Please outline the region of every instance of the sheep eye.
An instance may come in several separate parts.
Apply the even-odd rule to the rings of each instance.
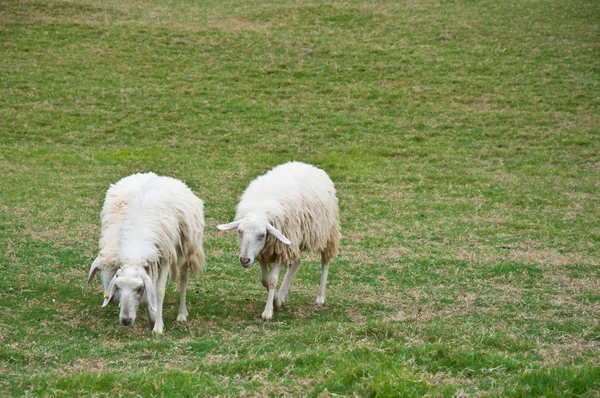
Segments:
[[[238,233],[240,237],[243,236],[243,232],[238,230]]]
[[[258,236],[258,239],[261,240],[265,238],[266,234],[262,234]]]
[[[140,294],[141,295],[144,289],[144,287],[141,287],[137,289],[137,294]]]

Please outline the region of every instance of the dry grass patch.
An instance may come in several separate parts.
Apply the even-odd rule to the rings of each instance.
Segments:
[[[215,30],[234,31],[266,32],[274,25],[270,22],[262,22],[252,21],[248,19],[241,17],[235,17],[222,20],[211,21],[208,25],[207,29]]]

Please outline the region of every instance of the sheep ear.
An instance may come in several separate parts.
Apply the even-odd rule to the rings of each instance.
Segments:
[[[291,241],[287,238],[279,231],[269,223],[267,223],[267,231],[276,238],[282,242],[287,245],[291,244]]]
[[[154,286],[150,277],[146,274],[144,274],[143,277],[145,288],[145,293],[150,304],[151,309],[155,312],[157,312],[157,298]]]
[[[226,224],[222,224],[217,226],[218,229],[224,231],[235,229],[237,229],[240,224],[241,224],[242,220],[237,220],[239,221],[234,221],[230,223]]]
[[[102,307],[106,307],[111,301],[116,292],[117,287],[116,284],[117,275],[115,274],[110,283],[108,289],[108,293],[105,297]]]
[[[88,277],[88,282],[89,284],[98,271],[100,262],[98,256],[93,262],[90,268],[89,274]]]

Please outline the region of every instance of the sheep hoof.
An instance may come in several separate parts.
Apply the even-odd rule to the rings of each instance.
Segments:
[[[262,320],[265,321],[272,319],[273,315],[273,311],[267,311],[265,310],[262,314]]]
[[[274,310],[278,311],[282,309],[284,302],[277,298],[275,298],[274,301]]]
[[[157,325],[156,323],[153,329],[153,332],[158,334],[162,334],[164,330],[164,326],[157,323]]]
[[[318,296],[315,302],[316,305],[320,306],[324,305],[325,302],[325,298],[320,296]]]
[[[185,322],[187,321],[187,317],[189,314],[190,313],[186,310],[188,309],[184,309],[184,310],[179,312],[178,314],[177,321],[180,322]]]
[[[179,314],[177,318],[177,321],[180,322],[186,322],[187,320],[187,315],[185,314]]]

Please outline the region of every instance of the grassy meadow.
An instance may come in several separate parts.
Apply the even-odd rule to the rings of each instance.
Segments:
[[[600,395],[600,3],[596,0],[373,0],[319,1],[289,0],[0,0],[0,396],[436,396],[495,396],[596,397]],[[188,285],[188,323],[177,325],[178,286],[169,282],[165,303],[165,335],[152,335],[142,312],[132,328],[119,327],[117,304],[103,309],[100,280],[85,283],[100,234],[99,214],[108,185],[131,173],[148,171],[183,179],[205,203],[207,269]],[[232,221],[238,197],[253,178],[288,160],[306,161],[327,171],[337,186],[344,237],[339,255],[330,268],[326,306],[314,307],[320,276],[318,255],[306,255],[284,307],[269,323],[259,319],[267,299],[257,266],[245,271],[237,262],[239,252],[234,234],[217,231],[216,224]]]

